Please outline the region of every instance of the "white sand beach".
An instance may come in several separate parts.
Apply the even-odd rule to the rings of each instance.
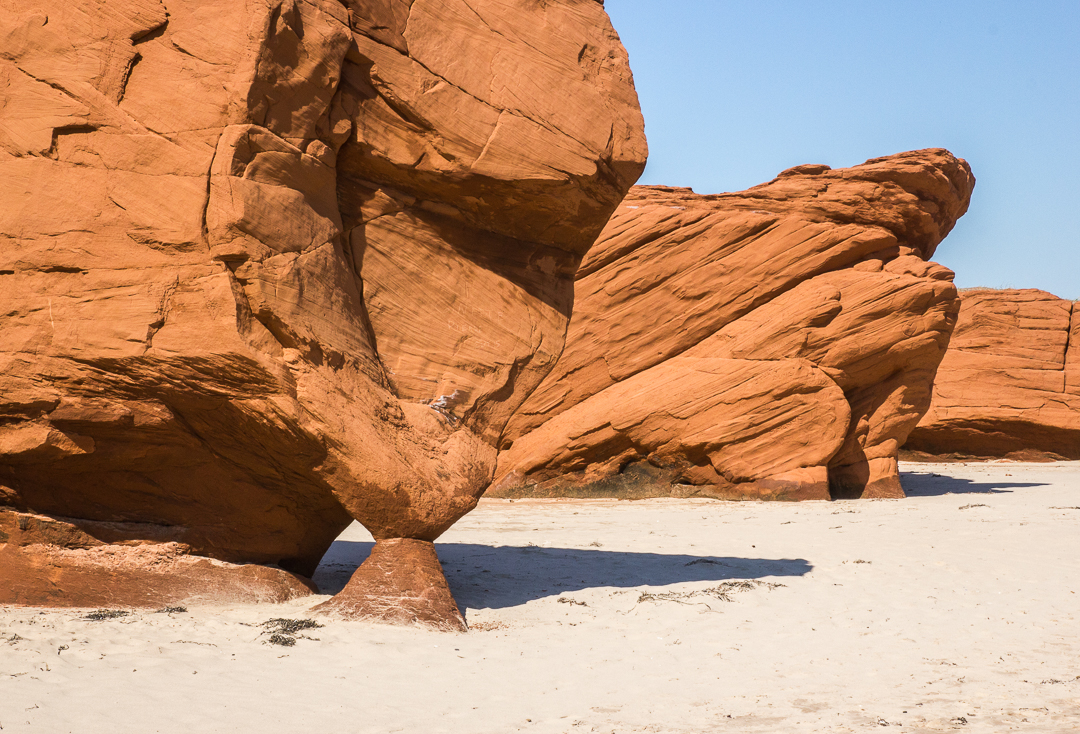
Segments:
[[[5,732],[107,733],[309,732],[406,733],[751,732],[972,731],[1071,732],[1080,728],[1080,463],[903,464],[909,499],[795,503],[723,502],[698,500],[600,501],[485,501],[436,543],[448,577],[472,631],[464,635],[320,619],[326,626],[298,632],[294,646],[273,645],[263,622],[275,618],[304,619],[322,595],[283,605],[215,607],[190,605],[186,613],[139,613],[93,622],[79,610],[0,609],[0,728]],[[332,547],[315,579],[325,591],[338,589],[371,548],[370,536],[355,525]]]

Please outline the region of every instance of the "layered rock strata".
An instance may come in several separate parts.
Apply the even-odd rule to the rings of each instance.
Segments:
[[[492,496],[690,496],[793,499],[902,496],[897,469],[897,450],[929,405],[933,379],[952,332],[959,303],[950,270],[928,260],[967,207],[975,181],[966,162],[936,148],[880,158],[846,170],[808,164],[783,172],[773,181],[740,193],[704,196],[680,188],[636,187],[619,208],[577,273],[575,309],[562,359],[507,427]]]
[[[932,404],[903,447],[914,458],[1009,458],[1021,460],[1080,459],[1080,321],[1075,303],[1035,289],[1015,290],[970,289],[961,292],[961,307],[957,326],[935,382]]]
[[[0,350],[0,528],[0,581],[0,603],[67,605],[154,604],[191,597],[190,579],[229,578],[196,594],[211,599],[283,598],[310,591],[306,580],[337,533],[356,518],[381,542],[408,539],[429,544],[474,505],[493,475],[497,442],[507,421],[561,352],[578,263],[645,164],[643,126],[624,50],[596,0],[105,0],[0,0]],[[410,619],[407,598],[361,574],[348,591],[354,613]],[[434,579],[442,579],[434,553],[414,552]],[[398,599],[405,612],[388,614],[385,598]]]

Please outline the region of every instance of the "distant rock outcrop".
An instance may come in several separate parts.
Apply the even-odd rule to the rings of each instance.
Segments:
[[[903,446],[915,458],[1009,458],[1021,460],[1080,459],[1080,321],[1076,304],[1039,290],[1005,290],[975,289],[961,291],[961,308],[955,332],[936,379],[931,407]]]
[[[950,270],[927,260],[967,208],[974,180],[966,163],[943,150],[923,150],[877,159],[846,170],[811,164],[790,169],[771,182],[740,193],[704,196],[679,188],[635,187],[615,214],[578,271],[574,312],[561,361],[507,426],[492,496],[653,496],[764,497],[786,499],[901,496],[896,451],[929,405],[934,374],[947,346],[959,305]]]
[[[330,543],[354,517],[393,549],[375,554],[382,569],[399,557],[431,566],[426,576],[410,567],[399,594],[386,579],[367,587],[363,573],[343,593],[350,613],[409,619],[415,579],[442,580],[435,555],[401,539],[429,543],[472,508],[492,477],[498,440],[506,421],[552,366],[562,347],[577,265],[645,164],[643,125],[624,49],[596,0],[30,0],[0,0],[0,421],[0,603],[68,605],[159,604],[189,598],[282,598],[309,591],[305,581]],[[445,603],[439,611],[447,625],[461,624]]]

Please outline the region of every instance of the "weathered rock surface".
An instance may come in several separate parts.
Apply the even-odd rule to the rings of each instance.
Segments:
[[[288,572],[308,576],[336,535],[355,517],[379,539],[432,541],[473,506],[493,475],[498,439],[508,418],[539,382],[561,351],[578,263],[645,164],[643,126],[624,50],[596,0],[31,0],[0,0],[0,462],[0,514],[9,523],[53,522],[72,529],[48,541],[7,542],[0,568],[0,602],[56,604],[155,603],[187,594],[173,567],[213,563],[217,574],[253,575],[245,564],[276,564],[254,574],[284,597],[307,588]],[[107,553],[119,575],[139,582],[101,593],[102,584],[68,582],[87,553]],[[54,583],[35,585],[26,576],[48,565]],[[239,582],[221,587],[221,598],[244,596]],[[146,560],[167,545],[167,560]]]
[[[904,448],[913,458],[942,457],[1014,458],[1019,460],[1080,459],[1080,324],[1075,303],[1035,289],[1011,290],[972,289],[961,291],[961,307],[957,327],[936,379],[931,407],[910,436]]]
[[[192,554],[189,549],[178,543],[131,540],[130,527],[116,528],[109,523],[67,522],[51,517],[6,511],[0,513],[0,573],[5,581],[4,602],[30,606],[166,606],[184,602],[219,602],[224,599],[248,603],[285,601],[313,593],[314,584],[280,569],[256,564],[237,565]]]
[[[421,624],[446,631],[465,631],[467,627],[450,589],[432,543],[413,539],[393,539],[376,542],[369,558],[359,567],[345,589],[328,601],[315,607],[317,612],[356,618],[375,618],[398,624]]]
[[[704,196],[679,188],[635,187],[615,214],[578,272],[574,313],[562,359],[507,427],[492,496],[681,496],[803,498],[902,496],[896,462],[898,447],[929,406],[933,377],[950,338],[959,305],[950,270],[927,260],[966,209],[975,182],[966,163],[936,148],[880,158],[846,170],[804,165],[784,172],[775,180],[741,193]]]

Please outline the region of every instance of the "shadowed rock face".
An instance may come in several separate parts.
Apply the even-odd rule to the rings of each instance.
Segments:
[[[961,307],[956,330],[936,378],[931,406],[903,447],[917,456],[1004,458],[1023,460],[1080,459],[1080,325],[1075,302],[1061,299],[1043,291],[974,289],[961,291]]]
[[[0,310],[0,505],[17,526],[58,525],[0,546],[8,555],[48,547],[50,569],[81,562],[55,549],[104,543],[122,566],[125,547],[171,543],[175,553],[311,573],[333,538],[355,517],[379,539],[434,539],[472,507],[493,475],[497,441],[507,420],[551,367],[562,347],[578,263],[645,164],[643,126],[624,51],[600,4],[592,0],[259,0],[0,0]],[[63,584],[0,597],[18,603],[73,603]],[[80,538],[66,546],[41,537]]]
[[[575,310],[562,360],[512,420],[504,437],[493,496],[657,496],[767,497],[786,499],[902,495],[896,467],[897,449],[929,405],[932,381],[953,329],[959,303],[950,271],[928,259],[966,209],[975,182],[966,163],[943,150],[923,150],[882,158],[846,170],[806,165],[783,172],[776,180],[740,193],[704,196],[679,188],[635,187],[620,207],[577,273]]]

